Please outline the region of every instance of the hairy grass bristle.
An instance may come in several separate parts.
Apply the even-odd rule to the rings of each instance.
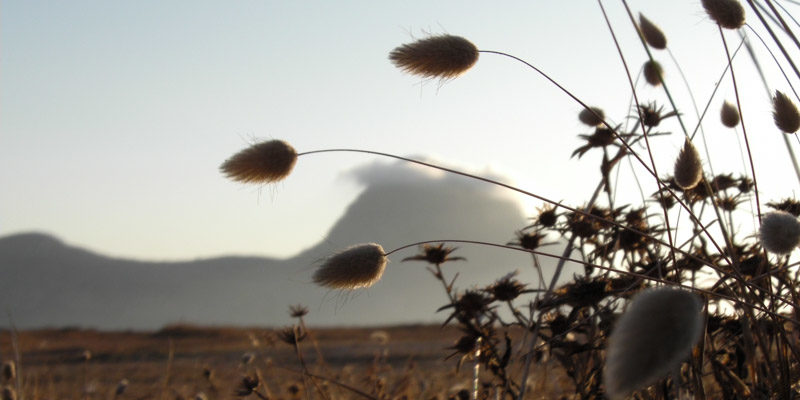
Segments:
[[[649,84],[653,86],[657,86],[661,85],[663,77],[663,70],[661,66],[657,61],[653,60],[649,60],[644,63],[643,68],[643,74],[645,79]]]
[[[390,52],[389,57],[395,66],[408,73],[428,78],[453,78],[465,72],[477,62],[479,54],[477,47],[465,38],[451,35],[436,35],[407,44],[401,45]]]
[[[703,330],[702,302],[697,296],[687,291],[662,287],[646,289],[634,296],[627,310],[616,323],[609,338],[607,350],[607,359],[604,374],[606,393],[611,399],[623,399],[632,392],[643,388],[655,382],[674,370],[689,356],[692,348],[698,341]]]
[[[702,4],[710,18],[722,27],[729,29],[737,29],[744,25],[745,21],[745,13],[741,4],[736,0],[702,0]]]
[[[268,183],[282,180],[290,174],[297,160],[297,153],[293,147],[284,141],[278,140],[272,140],[255,144],[237,153],[225,161],[220,167],[221,172],[231,180],[247,183]]]
[[[374,243],[354,245],[333,255],[323,262],[313,276],[313,281],[320,286],[336,289],[345,289],[350,290],[373,286],[381,277],[387,264],[388,260],[382,247]]]
[[[721,107],[720,116],[721,121],[723,125],[730,128],[734,128],[739,124],[740,120],[740,116],[736,105],[729,102],[725,101]]]
[[[639,29],[647,44],[651,46],[652,48],[661,50],[666,48],[667,44],[666,38],[663,32],[653,23],[642,14],[640,12],[639,17]]]
[[[775,95],[773,98],[773,115],[775,124],[783,133],[793,133],[800,129],[800,113],[794,103],[783,93],[776,90]]]
[[[687,138],[681,151],[678,156],[674,166],[674,181],[679,187],[685,190],[691,189],[698,185],[702,178],[702,163],[698,152],[692,142]]]
[[[793,215],[784,211],[775,211],[767,214],[762,218],[759,234],[761,245],[764,249],[772,253],[779,254],[787,254],[792,252],[800,243],[800,221]]]

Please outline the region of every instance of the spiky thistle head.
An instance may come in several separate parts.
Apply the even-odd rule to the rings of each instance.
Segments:
[[[683,147],[675,163],[674,170],[674,181],[682,190],[689,190],[695,187],[702,180],[702,163],[698,152],[690,140],[687,138]]]
[[[603,110],[597,107],[589,107],[585,108],[579,113],[578,118],[582,123],[591,127],[594,127],[602,124],[605,118]]]
[[[784,211],[776,211],[766,214],[762,219],[759,234],[762,247],[768,251],[777,254],[787,254],[793,251],[800,243],[800,222],[796,217],[789,213]]]
[[[314,274],[312,279],[317,284],[328,288],[353,290],[372,286],[380,279],[385,269],[388,260],[383,248],[379,245],[374,243],[354,245],[326,259]]]
[[[657,61],[653,60],[648,60],[643,67],[643,74],[646,80],[649,84],[653,86],[657,86],[661,85],[663,77],[663,70],[661,66]]]
[[[736,105],[732,104],[725,100],[720,111],[720,116],[722,124],[727,127],[732,128],[736,127],[740,121],[740,116]]]
[[[656,49],[665,49],[667,44],[666,38],[662,31],[653,23],[642,14],[640,12],[639,17],[639,29],[647,44]]]
[[[793,133],[800,129],[800,113],[794,103],[783,93],[776,90],[773,100],[773,115],[776,126],[784,133]]]
[[[732,29],[737,29],[744,25],[745,21],[745,13],[741,4],[736,0],[702,0],[702,4],[710,18],[723,28]]]
[[[689,355],[696,342],[700,339],[703,329],[702,301],[697,296],[687,291],[663,287],[647,289],[634,296],[627,310],[616,323],[609,338],[604,376],[605,390],[610,399],[620,399],[635,391],[653,383],[679,366]]]
[[[440,78],[444,79],[453,78],[465,72],[477,62],[479,54],[477,47],[465,38],[452,35],[435,35],[407,44],[401,45],[390,52],[389,58],[395,66],[408,73],[428,78]]]
[[[290,174],[297,160],[297,153],[293,147],[284,141],[280,140],[272,140],[255,144],[235,154],[225,161],[220,167],[221,172],[230,179],[246,183],[269,183],[281,180]]]

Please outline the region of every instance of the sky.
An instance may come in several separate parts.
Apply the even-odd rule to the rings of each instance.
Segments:
[[[236,254],[288,257],[318,242],[365,186],[353,171],[380,158],[352,153],[328,153],[301,157],[289,179],[274,185],[255,186],[229,182],[218,172],[219,165],[231,155],[257,140],[284,139],[301,152],[329,148],[358,148],[436,160],[476,173],[504,177],[507,182],[556,201],[578,206],[588,198],[598,181],[598,155],[570,159],[571,151],[582,144],[577,135],[592,132],[576,119],[582,107],[523,64],[496,55],[482,54],[477,64],[463,76],[444,82],[409,76],[394,68],[386,56],[394,47],[433,34],[453,34],[467,38],[483,50],[504,51],[531,62],[590,105],[601,107],[614,123],[629,123],[631,90],[624,69],[597,2],[585,0],[509,1],[499,6],[478,1],[400,2],[350,1],[163,1],[109,2],[104,0],[46,1],[2,2],[0,29],[0,235],[36,231],[53,234],[68,242],[114,256],[153,260],[177,260]],[[629,5],[661,27],[701,109],[707,101],[726,63],[719,33],[697,0],[630,1]],[[734,61],[759,184],[765,199],[793,196],[798,188],[781,135],[771,122],[770,102],[744,53]],[[717,119],[721,101],[735,97],[728,77],[713,100],[704,129],[711,158],[704,157],[707,169],[740,174],[744,169],[736,130],[723,129]],[[620,2],[604,1],[612,26],[635,79],[646,55]],[[665,78],[689,127],[697,122],[685,84],[667,52],[653,52],[664,67]],[[672,120],[661,127],[673,135],[654,139],[653,157],[660,171],[668,174],[684,140],[677,124]],[[636,170],[647,194],[656,190],[640,168],[624,165],[619,178],[619,197],[633,201],[640,197],[631,171]],[[790,90],[761,44],[755,43],[772,89]],[[636,89],[642,100],[665,104],[663,91],[638,83]],[[531,214],[541,202],[519,197]],[[724,33],[732,48],[739,42],[737,34]],[[792,147],[800,151],[797,139],[791,136]]]

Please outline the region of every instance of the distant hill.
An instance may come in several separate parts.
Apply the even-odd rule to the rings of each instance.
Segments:
[[[447,316],[434,313],[446,300],[440,284],[432,278],[422,262],[400,262],[416,252],[412,249],[393,255],[382,280],[372,288],[352,293],[332,292],[309,283],[315,266],[321,258],[352,244],[375,241],[388,250],[421,240],[444,239],[472,239],[503,243],[513,239],[514,231],[527,222],[517,202],[486,186],[454,177],[420,176],[412,180],[371,182],[331,229],[326,240],[288,259],[231,256],[182,262],[147,262],[113,258],[69,245],[54,237],[38,233],[24,233],[0,238],[0,304],[18,328],[79,326],[106,329],[154,329],[170,323],[221,324],[279,326],[292,323],[286,312],[289,305],[302,304],[312,310],[306,321],[313,325],[369,325],[440,321]],[[444,268],[449,277],[458,272],[457,286],[484,285],[516,269],[521,270],[521,278],[535,286],[535,275],[528,254],[463,245],[455,254],[467,257],[468,261],[445,264]],[[0,317],[0,326],[9,325]]]

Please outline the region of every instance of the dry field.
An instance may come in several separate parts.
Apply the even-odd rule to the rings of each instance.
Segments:
[[[303,381],[301,364],[292,346],[281,340],[281,331],[261,328],[211,328],[180,325],[167,327],[157,332],[109,332],[75,329],[62,329],[23,331],[16,334],[20,355],[19,373],[25,399],[153,399],[205,399],[262,398],[279,399],[306,398],[307,389],[311,398],[366,398],[350,390],[338,386],[334,381],[350,386],[374,397],[391,398],[458,398],[459,391],[467,389],[471,378],[472,363],[467,360],[457,372],[458,356],[444,360],[455,351],[450,349],[462,334],[456,327],[424,326],[406,326],[379,328],[312,329],[300,345],[309,372],[320,377]],[[3,360],[13,360],[12,333],[4,330],[1,342]],[[260,383],[255,392],[246,395],[242,382],[245,376],[258,378]],[[540,390],[530,398],[553,398],[559,392],[550,384],[545,395]],[[4,377],[7,387],[15,387],[15,382]]]

